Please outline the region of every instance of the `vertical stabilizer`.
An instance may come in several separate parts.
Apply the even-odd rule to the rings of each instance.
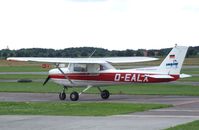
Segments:
[[[170,52],[164,60],[160,65],[158,69],[158,71],[164,73],[168,74],[179,75],[182,67],[183,62],[185,58],[188,48],[189,47],[181,46],[175,46]]]

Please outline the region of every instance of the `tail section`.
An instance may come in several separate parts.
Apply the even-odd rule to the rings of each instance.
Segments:
[[[175,75],[179,75],[182,67],[182,65],[184,61],[188,48],[189,47],[181,46],[175,46],[170,52],[164,60],[160,65],[158,68],[158,71],[166,74]]]

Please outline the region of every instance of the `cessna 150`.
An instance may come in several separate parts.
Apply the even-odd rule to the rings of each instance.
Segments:
[[[42,85],[45,85],[50,79],[56,83],[63,85],[63,91],[59,95],[60,100],[65,100],[66,96],[65,90],[69,87],[87,87],[80,93],[73,91],[70,95],[70,99],[73,101],[77,101],[82,93],[94,86],[98,88],[101,94],[101,99],[108,99],[110,95],[109,91],[100,89],[100,86],[107,85],[125,84],[142,83],[152,83],[167,82],[174,81],[181,78],[189,77],[191,75],[180,74],[180,72],[188,47],[182,46],[175,46],[170,52],[160,65],[161,66],[155,67],[142,68],[132,69],[126,69],[122,70],[116,69],[110,64],[115,63],[128,63],[150,61],[157,60],[157,58],[141,57],[127,57],[93,58],[47,58],[25,57],[13,57],[7,58],[7,60],[22,61],[31,61],[47,63],[52,63],[56,64],[56,68],[50,70],[47,78]],[[65,64],[67,63],[69,67],[61,68],[58,64]]]

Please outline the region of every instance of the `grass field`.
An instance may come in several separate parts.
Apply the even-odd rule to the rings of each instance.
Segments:
[[[185,68],[187,69],[182,69],[181,73],[190,74],[199,74],[199,68]]]
[[[50,69],[45,69],[40,66],[0,66],[0,72],[46,72]]]
[[[159,66],[163,60],[165,58],[159,58],[159,60],[155,61],[146,62],[134,63],[130,63],[124,65],[133,66]],[[184,65],[191,66],[189,65],[194,66],[198,66],[199,64],[199,58],[185,58],[185,60],[183,64]],[[114,65],[119,66],[123,65],[125,64],[116,64]]]
[[[38,72],[43,71],[47,71],[50,69],[46,69],[41,67],[41,63],[31,62],[20,62],[12,61],[0,60],[0,72]]]
[[[106,116],[111,115],[126,114],[136,112],[145,111],[150,109],[154,109],[163,108],[171,106],[172,105],[154,104],[141,104],[121,103],[79,103],[55,102],[0,102],[0,115],[50,115],[71,116]]]
[[[0,75],[0,79],[4,79],[2,80],[7,79],[44,79],[48,76],[46,75],[42,75],[28,74],[10,74],[8,75]]]
[[[195,121],[185,124],[180,125],[166,129],[164,130],[198,130],[199,128],[199,120],[198,120],[196,121]]]
[[[46,86],[43,86],[42,83],[38,82],[24,83],[18,83],[8,82],[10,83],[4,82],[0,82],[0,92],[23,92],[38,93],[46,93],[51,92],[49,93],[60,92],[62,90],[62,86],[59,85],[54,83],[49,82]]]
[[[141,94],[148,95],[146,94],[153,95],[195,95],[199,96],[199,86],[184,85],[168,84],[133,84],[129,85],[122,85],[114,86],[100,87],[103,89],[107,89],[113,94],[134,94],[138,95]],[[61,91],[62,91],[62,86],[58,85],[54,83],[50,82],[44,86],[42,86],[42,83],[33,82],[31,83],[11,83],[1,82],[0,85],[0,92],[14,92],[41,93],[57,93]],[[85,88],[69,88],[67,92],[69,93],[73,91],[74,90],[78,92],[80,92]],[[99,93],[98,89],[94,87],[90,89],[85,93]]]

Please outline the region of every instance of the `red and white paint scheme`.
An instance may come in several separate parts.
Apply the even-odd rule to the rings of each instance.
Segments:
[[[101,90],[99,86],[110,85],[124,84],[143,83],[153,83],[168,82],[177,80],[181,78],[189,77],[191,75],[180,74],[180,72],[188,47],[180,46],[175,46],[168,55],[159,66],[155,67],[144,68],[130,69],[119,70],[113,67],[111,63],[129,63],[138,62],[158,60],[156,58],[142,57],[114,57],[106,58],[45,58],[23,57],[11,57],[6,60],[28,61],[32,61],[48,63],[54,63],[58,66],[56,68],[49,71],[49,75],[45,81],[44,86],[48,81],[50,79],[56,83],[64,86],[62,91],[59,95],[60,100],[64,100],[66,98],[65,89],[69,87],[87,87],[81,93],[73,92],[70,94],[70,98],[72,101],[76,101],[79,99],[79,95],[87,90],[91,87],[97,87],[99,90],[103,99],[108,99],[110,94],[108,90]],[[60,67],[59,64],[65,64],[67,63],[69,67]]]

